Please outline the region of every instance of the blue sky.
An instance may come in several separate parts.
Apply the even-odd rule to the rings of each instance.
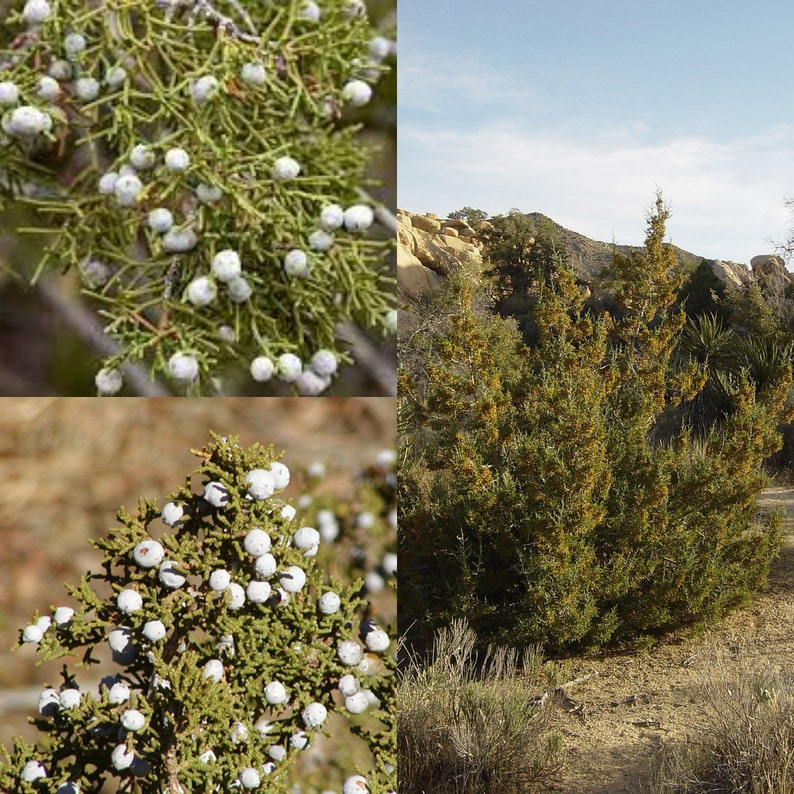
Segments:
[[[794,193],[794,3],[789,0],[759,0],[755,3],[726,0],[533,0],[486,3],[469,0],[399,0],[398,135],[398,206],[414,212],[446,213],[469,204],[495,215],[514,209],[543,212],[565,226],[600,240],[642,244],[646,213],[660,188],[673,211],[667,230],[673,243],[698,255],[747,263],[753,255],[774,251],[771,242],[784,239],[793,220],[783,200]]]

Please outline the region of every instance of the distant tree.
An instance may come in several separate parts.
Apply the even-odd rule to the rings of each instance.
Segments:
[[[488,218],[488,214],[483,210],[473,208],[469,206],[465,206],[464,208],[450,212],[448,216],[449,219],[462,219],[467,221],[472,228],[476,230],[477,226]]]
[[[688,318],[693,319],[706,315],[712,315],[722,322],[726,322],[731,314],[726,301],[726,291],[724,283],[718,278],[708,260],[702,259],[700,263],[684,282],[677,296],[677,303],[685,312]]]

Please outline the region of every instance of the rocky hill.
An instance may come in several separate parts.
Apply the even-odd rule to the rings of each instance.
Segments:
[[[450,272],[463,268],[479,270],[486,252],[477,232],[464,220],[443,219],[433,214],[417,214],[398,209],[398,294],[403,304],[435,288]],[[721,260],[707,260],[718,278],[730,289],[738,289],[757,283],[765,299],[776,314],[787,321],[794,321],[794,275],[787,270],[781,257],[768,253],[753,257],[749,265]],[[566,247],[573,268],[583,283],[590,284],[612,259],[613,244],[594,240],[561,226],[540,213],[531,213],[527,216],[539,229],[543,222],[551,222],[560,240]],[[693,269],[703,258],[674,246],[679,264],[686,269]],[[637,247],[618,245],[617,250],[625,254]]]

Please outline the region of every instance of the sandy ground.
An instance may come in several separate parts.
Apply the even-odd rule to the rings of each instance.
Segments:
[[[684,740],[708,714],[701,687],[714,673],[715,652],[721,654],[725,676],[737,675],[744,665],[763,660],[783,669],[794,669],[794,487],[769,488],[758,506],[764,511],[781,507],[785,512],[785,541],[779,557],[773,562],[767,586],[746,609],[735,613],[705,633],[694,637],[674,636],[645,653],[620,655],[596,654],[571,660],[571,678],[593,677],[569,689],[570,697],[559,725],[564,737],[566,764],[558,782],[547,790],[569,794],[622,794],[632,791],[664,744]]]

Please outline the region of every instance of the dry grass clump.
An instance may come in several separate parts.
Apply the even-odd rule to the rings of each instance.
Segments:
[[[398,694],[398,747],[400,762],[399,792],[403,794],[524,794],[535,791],[559,769],[560,737],[549,728],[552,715],[550,692],[555,682],[556,666],[544,664],[538,652],[530,650],[521,657],[512,649],[492,648],[481,659],[475,651],[476,636],[464,621],[436,633],[429,661],[424,665],[416,656],[409,658],[402,673]]]
[[[715,654],[712,676],[703,686],[709,718],[685,743],[668,748],[648,782],[640,790],[648,794],[794,794],[794,674],[780,671],[766,661],[751,660],[745,650],[738,650],[741,655],[737,671],[729,672],[724,653]]]

